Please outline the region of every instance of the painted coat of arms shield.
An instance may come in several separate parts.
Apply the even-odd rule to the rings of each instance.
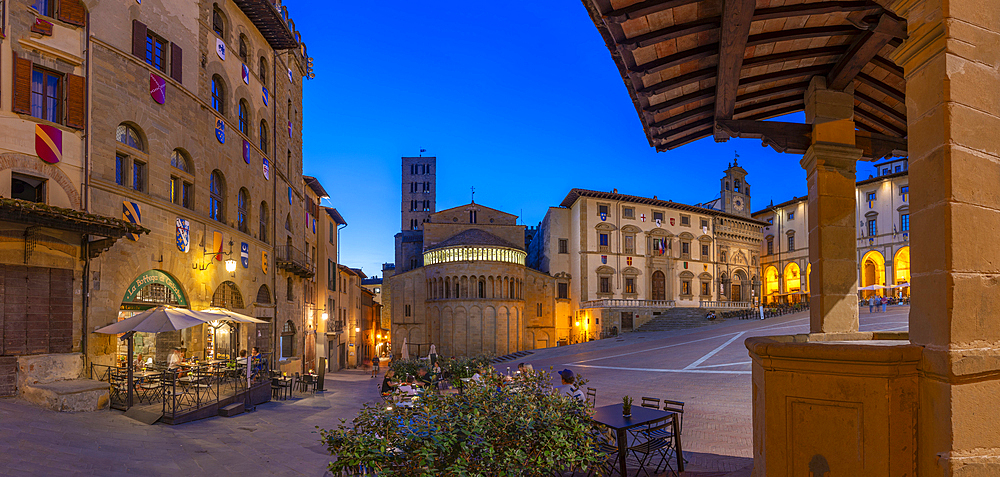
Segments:
[[[188,220],[181,218],[176,218],[176,243],[177,247],[181,252],[186,253],[189,251],[190,241],[190,225]]]

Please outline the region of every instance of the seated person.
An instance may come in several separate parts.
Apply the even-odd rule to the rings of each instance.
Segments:
[[[559,372],[561,379],[561,385],[555,387],[556,394],[567,395],[577,399],[581,402],[585,401],[585,395],[579,388],[574,386],[575,378],[575,374],[570,369],[565,369]]]
[[[399,386],[391,380],[395,374],[394,370],[390,369],[385,374],[381,388],[381,394],[386,395],[390,394]]]
[[[168,358],[168,368],[175,368],[182,362],[184,358],[182,352],[180,348],[174,348]]]
[[[432,376],[428,372],[427,367],[420,367],[417,372],[416,384],[427,387],[430,386],[433,380]]]

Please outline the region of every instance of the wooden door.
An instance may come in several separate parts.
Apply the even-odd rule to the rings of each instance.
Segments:
[[[731,301],[740,302],[744,301],[742,296],[742,292],[741,285],[733,284],[732,287]]]
[[[651,294],[652,300],[666,300],[665,281],[665,274],[661,271],[655,271],[652,276],[651,286],[652,286]]]

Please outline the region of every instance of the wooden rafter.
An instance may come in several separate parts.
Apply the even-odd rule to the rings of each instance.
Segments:
[[[907,155],[907,141],[902,138],[898,138],[867,131],[858,131],[856,134],[856,147],[861,148],[863,157],[876,161],[880,159],[892,157],[902,157]]]
[[[890,86],[879,80],[864,73],[859,73],[856,77],[858,81],[877,90],[902,103],[905,103],[905,93]]]
[[[789,84],[761,90],[750,93],[746,93],[738,96],[737,103],[763,98],[768,98],[774,96],[784,95],[791,92],[803,93],[808,89],[809,82],[798,82],[800,83]]]
[[[901,35],[905,36],[905,21],[898,19],[887,13],[883,13],[875,26],[861,35],[844,55],[827,76],[827,88],[840,91],[852,84],[854,79],[862,69],[866,65],[876,56],[879,51],[893,39]]]
[[[776,31],[776,32],[763,33],[752,35],[747,39],[746,46],[754,46],[763,44],[794,40],[836,36],[848,36],[857,34],[859,30],[853,26],[849,25],[836,25],[832,26],[814,27]]]
[[[669,80],[660,82],[643,89],[637,91],[638,95],[648,96],[660,94],[694,83],[714,78],[717,68],[713,66],[675,77]]]
[[[634,37],[626,39],[619,43],[623,47],[628,50],[654,45],[659,42],[666,41],[702,32],[715,30],[719,27],[720,17],[714,17],[688,23],[676,25],[653,31]]]
[[[663,11],[696,2],[702,0],[646,0],[635,4],[605,13],[605,17],[616,22],[621,22],[630,19],[638,18],[647,15]]]
[[[644,108],[645,112],[654,114],[662,111],[666,111],[695,102],[715,97],[715,87],[702,90],[700,90],[687,94]]]
[[[871,97],[855,90],[854,96],[856,100],[881,113],[896,119],[900,124],[905,125],[906,123],[906,118],[905,114],[898,111],[882,102],[878,101]]]
[[[900,78],[904,78],[904,72],[902,67],[900,67],[890,60],[877,55],[872,58],[871,63],[883,69]]]
[[[693,60],[714,56],[718,53],[715,44],[709,44],[686,50],[639,65],[629,68],[633,73],[649,74],[653,73]]]
[[[833,46],[831,47],[825,47],[795,50],[756,57],[746,58],[743,63],[744,68],[769,65],[789,61],[810,58],[820,58],[830,56],[834,56],[838,57],[844,54],[847,50],[847,46]]]
[[[785,6],[759,9],[754,13],[753,21],[759,21],[800,16],[818,15],[832,13],[873,10],[879,13],[883,8],[877,4],[867,1],[827,1],[829,2],[807,3]]]
[[[861,118],[867,122],[888,132],[894,133],[897,137],[906,137],[906,130],[895,125],[889,121],[863,109],[859,108],[854,108],[855,116]]]
[[[710,133],[712,127],[713,119],[709,117],[701,120],[695,121],[677,129],[668,131],[660,134],[654,135],[654,138],[662,141],[668,141],[672,138],[678,137],[696,129],[700,130],[702,129],[706,130]]]
[[[714,106],[710,104],[702,107],[695,108],[680,114],[670,117],[669,119],[651,124],[650,128],[662,131],[667,129],[668,133],[654,134],[654,137],[660,138],[669,137],[669,130],[680,125],[690,128],[690,125],[685,123],[693,119],[702,119],[710,117],[714,111]]]
[[[804,104],[796,104],[798,105],[793,105],[753,114],[741,119],[754,120],[761,120],[775,117],[794,112],[800,111],[804,109]]]
[[[741,115],[758,111],[765,110],[781,106],[786,106],[795,104],[802,105],[804,100],[804,99],[802,94],[793,94],[789,96],[778,97],[765,101],[751,104],[735,108],[734,115]]]
[[[829,69],[830,65],[814,65],[811,66],[787,70],[781,70],[771,73],[767,73],[760,75],[749,77],[741,78],[738,84],[742,87],[760,84],[769,83],[775,81],[793,78],[810,77],[819,74],[825,74]]]
[[[712,128],[710,125],[709,127],[696,130],[689,134],[672,141],[667,142],[657,147],[657,151],[669,150],[702,138],[712,135]]]
[[[718,66],[716,80],[716,92],[714,114],[716,120],[723,119],[731,119],[733,115],[738,92],[739,80],[756,2],[755,0],[724,0],[722,8],[722,18],[720,30]],[[728,139],[717,135],[715,140],[723,140]]]

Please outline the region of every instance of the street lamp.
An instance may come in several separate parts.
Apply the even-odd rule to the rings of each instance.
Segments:
[[[230,273],[232,277],[235,277],[236,264],[236,260],[232,259],[228,259],[225,261],[225,265],[226,271]]]

